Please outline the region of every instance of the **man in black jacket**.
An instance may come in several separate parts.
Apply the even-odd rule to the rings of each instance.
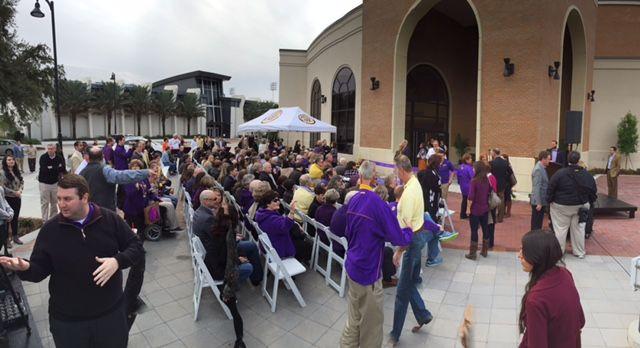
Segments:
[[[56,153],[56,144],[48,144],[46,153],[42,154],[39,160],[39,172],[38,176],[41,207],[42,217],[45,221],[55,216],[58,212],[56,201],[57,183],[61,175],[66,173],[66,167],[64,159],[62,156]]]
[[[597,198],[597,188],[594,178],[583,168],[577,165],[580,159],[580,153],[573,151],[568,154],[568,166],[559,170],[551,179],[548,186],[548,200],[550,203],[550,214],[555,234],[564,253],[567,233],[570,229],[573,255],[583,259],[585,255],[585,224],[580,222],[580,215],[586,216],[590,206]]]
[[[492,150],[492,156],[494,160],[490,162],[491,170],[492,175],[496,178],[497,184],[497,193],[501,200],[500,206],[498,208],[496,222],[499,223],[503,222],[503,220],[505,213],[505,192],[507,189],[507,185],[510,185],[510,178],[513,172],[509,164],[505,159],[501,157],[501,151],[497,148]]]
[[[128,329],[125,315],[122,286],[122,269],[129,267],[143,256],[142,244],[124,221],[112,211],[100,207],[89,202],[89,189],[86,180],[79,175],[69,174],[58,181],[57,197],[61,213],[46,222],[39,232],[29,261],[19,258],[0,257],[0,264],[16,272],[22,280],[39,282],[49,276],[50,306],[50,330],[57,347],[127,347]]]
[[[227,202],[223,202],[222,193],[219,189],[203,190],[200,196],[201,206],[194,212],[193,219],[193,233],[199,237],[206,251],[206,253],[204,261],[213,278],[220,281],[223,277],[226,264],[226,240],[224,235],[214,236],[213,231],[220,222],[218,218],[224,215],[231,219],[230,214],[234,214]],[[247,241],[239,241],[237,245],[239,258],[238,277],[239,283],[249,278],[252,284],[256,286],[262,281],[263,275],[263,269],[260,260],[258,250],[254,242]]]

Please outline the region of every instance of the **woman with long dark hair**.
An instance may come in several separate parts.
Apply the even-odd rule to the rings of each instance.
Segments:
[[[518,256],[524,271],[530,274],[521,303],[521,310],[519,316],[519,331],[524,334],[519,347],[524,348],[532,347],[539,348],[551,347],[566,348],[581,347],[581,330],[584,326],[585,319],[578,292],[571,274],[562,264],[563,253],[558,241],[553,232],[546,230],[533,230],[523,235],[521,251]]]
[[[474,260],[477,258],[478,240],[478,227],[482,228],[483,241],[481,254],[484,258],[488,255],[489,237],[488,217],[489,213],[489,196],[491,192],[491,186],[487,176],[489,169],[487,165],[481,161],[476,161],[473,166],[475,174],[474,178],[470,181],[469,194],[468,198],[471,204],[469,220],[471,232],[470,251],[464,256],[468,259]]]
[[[12,242],[18,244],[23,244],[18,235],[18,229],[19,225],[18,222],[21,206],[21,196],[24,185],[24,180],[13,156],[8,155],[3,159],[2,164],[3,174],[5,178],[3,185],[7,202],[14,212],[13,218],[9,224],[8,243]]]
[[[423,193],[423,197],[425,210],[429,213],[433,221],[437,223],[437,215],[441,193],[441,179],[439,173],[439,167],[442,161],[442,157],[438,154],[433,154],[428,160],[427,169],[418,172],[417,177],[419,182],[420,182]]]
[[[215,280],[223,279],[224,283],[218,286],[221,298],[232,314],[234,330],[236,337],[234,348],[247,347],[243,341],[243,321],[237,306],[236,290],[239,284],[247,279],[255,269],[245,256],[239,257],[236,235],[239,219],[238,212],[223,198],[225,194],[217,188],[213,188],[214,194],[209,198],[215,203],[214,214],[216,218],[216,224],[211,227],[211,234],[204,237],[203,243],[207,251],[204,262]]]

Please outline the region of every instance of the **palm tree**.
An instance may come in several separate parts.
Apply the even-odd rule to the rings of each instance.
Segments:
[[[187,121],[187,136],[190,136],[190,123],[192,119],[205,116],[205,112],[200,102],[200,98],[196,94],[190,93],[186,93],[178,105],[178,115],[185,118]]]
[[[167,134],[165,125],[166,119],[176,112],[176,108],[177,106],[172,92],[168,91],[163,91],[154,95],[153,102],[153,109],[160,117],[162,128],[162,135],[164,136]]]
[[[113,83],[114,82],[102,82],[103,88],[95,91],[92,97],[92,107],[97,110],[106,114],[107,116],[107,127],[105,137],[111,136],[111,124],[117,110],[121,106],[122,92],[121,86]]]
[[[60,107],[63,114],[69,114],[71,122],[72,138],[76,140],[76,124],[77,116],[80,114],[88,111],[91,105],[90,100],[90,94],[87,89],[87,85],[81,81],[69,80],[64,79],[60,81]]]
[[[147,115],[151,109],[152,105],[152,101],[149,87],[145,86],[135,86],[130,89],[130,91],[126,94],[126,98],[124,104],[125,109],[134,114],[137,125],[137,135],[141,135],[141,119],[143,115]]]

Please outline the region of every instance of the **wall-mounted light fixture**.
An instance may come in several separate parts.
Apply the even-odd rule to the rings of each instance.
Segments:
[[[560,78],[559,71],[560,63],[559,61],[555,61],[553,64],[553,66],[549,65],[548,68],[548,75],[549,77],[553,77],[554,80],[559,80]]]
[[[328,98],[324,95],[321,95],[320,100],[322,104],[326,103],[327,99]]]
[[[371,82],[371,88],[369,89],[374,90],[379,89],[380,85],[380,81],[375,78],[377,77],[372,77],[370,78]]]
[[[512,64],[510,58],[508,58],[508,57],[503,59],[504,61],[504,68],[503,75],[504,77],[508,77],[513,75],[515,71],[515,67],[513,62]]]
[[[595,100],[594,95],[595,97],[595,90],[591,90],[591,91],[587,93],[587,100],[591,102],[594,102]]]

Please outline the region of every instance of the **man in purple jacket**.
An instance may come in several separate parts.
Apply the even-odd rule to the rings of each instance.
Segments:
[[[123,135],[119,135],[115,138],[117,143],[113,155],[114,166],[116,170],[127,170],[128,168],[126,151],[124,147],[125,139]]]
[[[112,167],[114,167],[114,149],[113,151],[114,139],[110,137],[106,139],[106,143],[103,149],[102,150],[105,163],[111,166]]]
[[[408,227],[401,229],[397,218],[386,203],[376,194],[372,191],[371,186],[375,176],[375,164],[365,160],[360,166],[360,190],[350,201],[348,205],[346,230],[345,234],[348,241],[348,248],[345,266],[348,276],[349,287],[348,302],[348,319],[341,338],[341,347],[378,347],[382,346],[383,318],[383,292],[381,266],[385,242],[390,242],[395,245],[405,246],[410,243],[413,235],[411,225],[407,222]]]

